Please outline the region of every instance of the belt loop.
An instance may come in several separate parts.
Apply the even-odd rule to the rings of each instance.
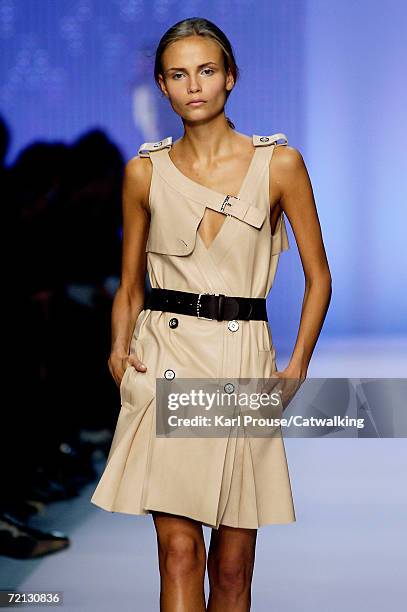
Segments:
[[[218,298],[218,306],[217,319],[218,321],[222,321],[223,320],[224,310],[225,294],[219,294]]]

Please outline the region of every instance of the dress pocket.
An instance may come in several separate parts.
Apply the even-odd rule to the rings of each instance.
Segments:
[[[271,352],[275,355],[272,332],[269,323],[266,321],[261,321],[259,327],[260,331],[257,337],[257,345],[259,352]]]
[[[124,372],[120,383],[119,388],[120,393],[122,393],[123,388],[125,384],[131,368],[135,367],[131,365],[127,365],[127,366]]]
[[[277,370],[276,361],[276,354],[273,345],[270,350],[258,349],[259,373],[259,378],[267,378],[271,376],[273,372]]]
[[[154,344],[149,340],[143,338],[132,341],[130,355],[136,356],[140,361],[146,365],[147,370],[143,371],[139,370],[133,365],[128,365],[123,375],[120,386],[120,392],[121,402],[136,405],[137,403],[137,395],[144,392],[145,387],[155,387],[155,379],[154,356],[153,350]]]

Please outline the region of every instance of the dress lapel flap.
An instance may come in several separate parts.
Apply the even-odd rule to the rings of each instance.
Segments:
[[[212,209],[234,217],[256,228],[261,228],[262,225],[266,216],[266,210],[263,208],[261,209],[255,206],[246,200],[227,195],[224,200],[212,199],[206,205]]]
[[[153,214],[151,218],[149,232],[145,250],[157,253],[171,255],[188,255],[193,251],[195,246],[197,229],[203,213],[202,206],[194,202],[184,199],[181,196],[176,203],[172,200],[168,200],[165,207],[160,208],[160,215]]]
[[[286,227],[284,214],[285,213],[281,212],[273,235],[272,236],[272,255],[275,255],[290,248],[290,246]]]
[[[176,202],[167,200],[165,209],[161,209],[161,213],[165,218],[156,219],[153,214],[150,224],[150,228],[146,246],[146,251],[172,255],[188,255],[194,250],[197,230],[200,222],[204,215],[205,207],[201,204],[184,198],[181,203],[182,194]],[[266,216],[266,211],[256,207],[246,201],[234,199],[237,203],[229,207],[227,212],[221,210],[222,200],[216,204],[212,201],[207,203],[207,207],[234,217],[255,228],[261,228]]]

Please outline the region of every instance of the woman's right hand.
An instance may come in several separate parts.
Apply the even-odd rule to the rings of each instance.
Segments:
[[[108,362],[109,371],[114,379],[117,386],[120,387],[121,381],[123,377],[125,371],[128,365],[135,367],[137,371],[145,373],[147,369],[145,365],[133,354],[125,355],[112,352],[110,355]]]

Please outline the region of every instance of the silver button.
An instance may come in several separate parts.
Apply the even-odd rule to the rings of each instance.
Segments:
[[[170,319],[169,324],[170,328],[176,328],[178,325],[178,319],[175,317],[174,317]]]
[[[236,320],[232,320],[228,322],[228,329],[233,332],[237,331],[239,328],[239,324]]]
[[[224,389],[226,393],[231,393],[233,392],[235,387],[234,386],[232,383],[227,383],[224,385]]]
[[[164,373],[164,377],[169,380],[172,380],[175,376],[175,372],[173,370],[169,369],[167,369]]]
[[[261,137],[260,140],[262,142],[268,142],[269,140],[269,138],[267,137]]]

